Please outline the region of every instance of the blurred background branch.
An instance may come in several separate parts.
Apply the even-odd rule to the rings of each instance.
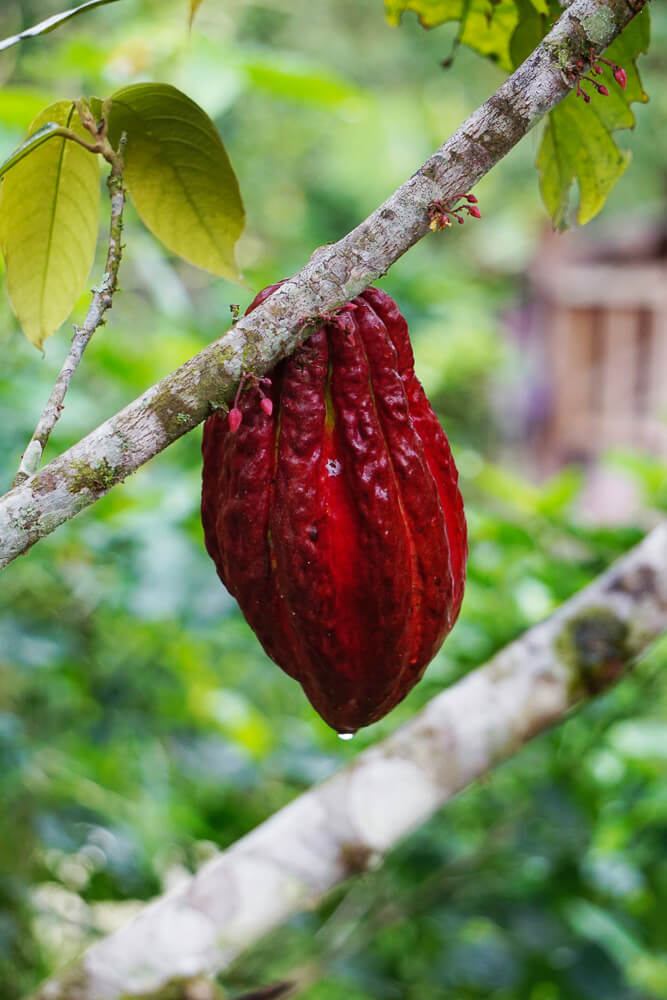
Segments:
[[[314,787],[219,856],[211,858],[193,879],[149,906],[126,926],[90,948],[77,964],[38,991],[37,1000],[69,1000],[74,982],[79,997],[117,1000],[127,996],[151,995],[181,977],[221,971],[251,944],[295,913],[318,904],[324,892],[355,873],[376,866],[389,849],[462,789],[514,753],[531,737],[557,722],[573,705],[601,692],[620,678],[651,641],[667,628],[667,522],[606,573],[481,668],[435,698],[418,716],[385,740],[360,755],[325,784]]]

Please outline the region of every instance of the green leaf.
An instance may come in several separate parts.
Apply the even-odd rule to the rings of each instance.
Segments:
[[[571,186],[576,179],[579,185],[580,197],[577,219],[581,225],[591,220],[602,208],[610,191],[630,164],[630,154],[619,149],[612,134],[617,129],[634,127],[635,119],[629,103],[636,101],[645,102],[647,97],[643,90],[634,61],[640,53],[647,50],[649,38],[649,15],[647,7],[605,52],[605,58],[623,67],[627,74],[627,86],[623,91],[613,78],[612,70],[603,63],[604,73],[595,79],[607,86],[610,95],[606,97],[593,92],[589,103],[571,93],[550,114],[537,158],[542,196],[555,228],[566,223],[569,207]],[[584,82],[583,86],[590,92],[594,89]]]
[[[510,42],[510,52],[512,68],[518,67],[541,41],[553,21],[549,17],[548,7],[539,0],[516,0],[519,18]]]
[[[60,25],[88,10],[111,3],[118,2],[118,0],[87,0],[87,2],[66,11],[56,14],[17,34],[0,41],[0,51],[9,48],[22,40],[50,32]]]
[[[620,92],[624,95],[626,103],[634,102],[647,103],[648,96],[643,89],[636,65],[636,60],[639,55],[648,51],[650,40],[650,13],[647,5],[640,14],[634,18],[604,53],[605,57],[625,68],[627,75],[627,85],[625,91]],[[634,127],[634,115],[631,115],[632,123]]]
[[[609,742],[617,752],[627,759],[647,760],[660,759],[667,761],[667,723],[659,719],[642,719],[640,724],[632,719],[615,724],[606,736]]]
[[[52,99],[52,94],[45,88],[41,90],[17,86],[15,87],[4,87],[0,89],[0,124],[12,130],[17,129],[23,134],[30,123]]]
[[[269,93],[276,98],[323,107],[338,108],[363,99],[363,92],[342,77],[336,75],[319,66],[289,57],[278,57],[262,53],[244,58],[241,64],[254,86]]]
[[[197,12],[203,1],[204,0],[190,0],[190,11],[189,22],[191,26]]]
[[[553,516],[563,514],[580,493],[584,482],[584,475],[582,470],[570,465],[558,473],[542,486],[542,492],[537,504],[537,511],[546,516]]]
[[[599,212],[612,188],[628,167],[631,156],[619,149],[598,113],[596,100],[588,105],[571,93],[550,115],[537,158],[542,196],[556,228],[565,222],[569,206],[569,194],[572,183],[576,178],[580,189],[580,200],[577,218],[582,226]]]
[[[598,906],[583,899],[575,899],[566,907],[566,917],[579,934],[590,939],[598,946],[604,947],[610,955],[617,957],[625,964],[642,952],[639,944],[624,927],[609,913]]]
[[[0,248],[5,259],[9,296],[21,326],[29,340],[38,347],[69,315],[87,279],[93,261],[98,229],[99,201],[99,163],[97,157],[70,140],[52,134],[35,146],[4,176],[0,198]],[[88,135],[81,125],[71,102],[60,102],[45,109],[32,123],[29,134],[34,138],[49,123],[68,127],[84,137]]]
[[[105,114],[105,101],[102,99],[94,96],[88,97],[88,104],[96,122],[100,123]]]
[[[502,67],[509,70],[511,66],[509,45],[518,21],[517,9],[514,0],[502,0],[495,2],[488,0],[385,0],[386,15],[390,23],[397,24],[405,11],[414,11],[424,27],[429,28],[451,21],[463,21],[459,41],[481,54],[499,62]]]
[[[208,115],[186,95],[170,85],[146,83],[129,86],[113,94],[109,122],[109,136],[116,145],[124,131],[127,135],[124,181],[140,216],[148,228],[172,251],[194,264],[218,275],[236,280],[239,276],[234,255],[234,246],[243,229],[245,216],[237,180],[218,132]]]

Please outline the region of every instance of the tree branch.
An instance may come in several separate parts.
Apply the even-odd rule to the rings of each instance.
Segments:
[[[504,84],[380,207],[338,243],[320,248],[300,273],[288,281],[248,317],[241,319],[233,328],[29,479],[0,499],[0,568],[90,504],[220,407],[229,404],[243,372],[251,371],[263,376],[317,327],[317,318],[340,307],[381,276],[407,250],[430,231],[429,208],[436,200],[446,204],[459,192],[469,190],[572,88],[569,79],[580,72],[579,61],[587,66],[592,48],[602,52],[644,5],[643,0],[574,0],[542,43]],[[599,17],[601,5],[608,15]]]
[[[100,287],[93,290],[93,296],[83,326],[76,326],[69,351],[57,378],[52,391],[24,453],[13,484],[14,488],[31,477],[37,470],[50,435],[63,410],[64,399],[72,378],[80,363],[86,347],[98,327],[103,324],[106,311],[111,308],[118,279],[118,272],[122,254],[122,235],[125,192],[122,182],[123,161],[122,156],[126,136],[122,136],[118,153],[112,151],[111,168],[107,182],[111,206],[109,239],[105,271]],[[106,135],[98,139],[98,146],[89,150],[94,153],[104,152],[100,145],[106,142]]]
[[[627,671],[635,658],[667,627],[667,521],[588,587],[477,670],[432,700],[419,715],[383,742],[367,750],[328,781],[303,794],[241,840],[205,864],[195,876],[173,892],[149,904],[134,921],[89,948],[77,965],[41,988],[34,1000],[127,1000],[171,986],[173,1000],[186,1000],[188,979],[223,970],[246,948],[298,911],[311,907],[335,884],[374,863],[395,844],[462,789],[517,751],[525,742],[563,718],[571,707],[606,689]]]

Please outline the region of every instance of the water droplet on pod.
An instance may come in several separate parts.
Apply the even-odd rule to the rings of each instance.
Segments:
[[[352,740],[356,734],[353,732],[340,732],[336,735],[338,735],[339,739],[346,741]]]

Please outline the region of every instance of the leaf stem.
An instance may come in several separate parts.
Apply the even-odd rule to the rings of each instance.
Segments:
[[[127,137],[123,134],[117,151],[113,151],[111,169],[107,181],[111,205],[109,239],[105,271],[100,286],[93,289],[93,295],[83,326],[75,326],[70,348],[51,393],[23,455],[12,486],[17,486],[33,475],[39,466],[50,435],[64,408],[64,400],[73,376],[79,365],[86,347],[96,330],[103,324],[106,311],[111,308],[117,285],[119,268],[123,249],[121,241],[125,200],[125,192],[122,181],[123,153]],[[102,141],[109,145],[105,134]]]

